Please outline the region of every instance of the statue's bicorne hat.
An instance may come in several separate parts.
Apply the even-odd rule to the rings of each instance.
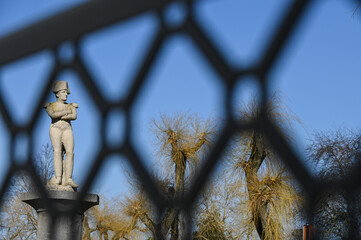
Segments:
[[[61,90],[67,90],[67,93],[70,94],[70,91],[68,86],[68,82],[66,81],[55,81],[53,88],[53,93],[56,93]]]

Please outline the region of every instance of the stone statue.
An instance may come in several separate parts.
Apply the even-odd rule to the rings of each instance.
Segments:
[[[74,140],[71,122],[72,120],[76,120],[77,116],[76,110],[79,106],[75,103],[67,103],[67,96],[70,92],[67,81],[55,81],[53,88],[53,92],[56,97],[56,102],[52,103],[46,103],[45,106],[46,111],[52,120],[49,132],[50,137],[53,149],[54,161],[54,169],[55,175],[48,184],[48,188],[52,190],[64,190],[73,191],[73,188],[77,188],[78,186],[72,179],[74,160]],[[65,162],[63,160],[64,154],[66,155]]]

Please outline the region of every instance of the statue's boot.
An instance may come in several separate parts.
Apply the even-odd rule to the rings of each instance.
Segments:
[[[66,184],[72,187],[77,188],[79,187],[72,179],[73,166],[74,160],[74,154],[72,153],[67,153],[66,156],[65,166],[66,168],[65,175],[66,173]]]
[[[55,184],[60,185],[62,181],[62,175],[63,167],[62,152],[60,151],[54,151],[53,156],[54,154],[54,170],[55,174],[54,181]]]

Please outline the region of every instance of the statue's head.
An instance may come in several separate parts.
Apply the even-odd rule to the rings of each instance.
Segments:
[[[71,93],[70,92],[68,85],[68,82],[66,81],[55,81],[53,88],[53,93],[55,94],[57,98],[60,98],[60,100],[65,101],[67,100],[67,95]]]
[[[69,93],[70,95],[70,91],[68,86],[68,82],[66,81],[55,81],[53,88],[53,93],[55,93],[55,94],[61,90],[66,90],[68,95]]]

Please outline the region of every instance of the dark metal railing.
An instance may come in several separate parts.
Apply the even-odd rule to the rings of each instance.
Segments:
[[[262,112],[259,120],[251,123],[241,123],[233,116],[231,101],[235,87],[243,76],[252,75],[256,78],[261,87],[262,109],[269,98],[268,91],[270,83],[268,76],[281,54],[305,13],[310,7],[313,1],[301,0],[296,0],[292,3],[273,34],[269,39],[260,61],[247,68],[237,67],[229,65],[222,54],[205,33],[201,26],[195,21],[194,1],[178,1],[185,6],[186,13],[184,21],[178,26],[168,25],[163,15],[164,8],[176,1],[156,0],[104,0],[87,2],[71,9],[34,24],[0,39],[0,67],[43,50],[48,50],[52,53],[55,63],[31,115],[30,120],[22,124],[18,124],[12,118],[3,98],[3,94],[0,94],[0,114],[11,136],[9,155],[12,160],[0,192],[2,198],[9,185],[11,177],[18,171],[23,170],[27,171],[39,186],[40,192],[46,201],[48,196],[39,179],[32,164],[30,154],[33,144],[34,127],[43,108],[42,107],[58,74],[65,69],[71,69],[76,72],[101,114],[101,150],[95,157],[94,163],[82,188],[82,198],[90,188],[105,158],[113,153],[120,153],[125,156],[143,184],[147,192],[160,212],[166,206],[174,204],[163,196],[143,164],[130,139],[133,132],[133,124],[131,120],[131,112],[133,105],[146,81],[160,50],[166,39],[177,33],[186,34],[205,57],[227,88],[223,101],[223,106],[225,110],[226,123],[208,157],[190,189],[181,201],[176,200],[175,204],[179,204],[184,210],[189,211],[213,170],[221,155],[224,148],[234,132],[246,130],[252,128],[261,131],[281,158],[309,195],[309,206],[313,205],[316,193],[324,187],[314,179],[304,165],[301,159],[278,131],[273,122]],[[154,12],[161,24],[144,58],[139,64],[129,91],[123,99],[114,102],[104,99],[99,91],[91,74],[79,53],[83,36],[89,33],[115,23],[123,21],[146,12]],[[121,146],[115,148],[107,145],[105,135],[105,122],[107,114],[114,109],[120,109],[125,113],[126,127],[125,139]],[[21,134],[27,138],[30,146],[27,160],[23,163],[15,159],[16,138]],[[74,56],[71,61],[64,63],[58,53],[58,48],[65,42],[71,43],[74,47]],[[358,167],[352,179],[356,183],[361,183],[361,167]],[[51,214],[56,214],[56,209],[52,208],[51,202],[47,200],[47,205]],[[191,231],[189,227],[187,237],[191,239]],[[354,191],[360,184],[352,184]],[[75,206],[70,212],[75,212],[79,206]]]

